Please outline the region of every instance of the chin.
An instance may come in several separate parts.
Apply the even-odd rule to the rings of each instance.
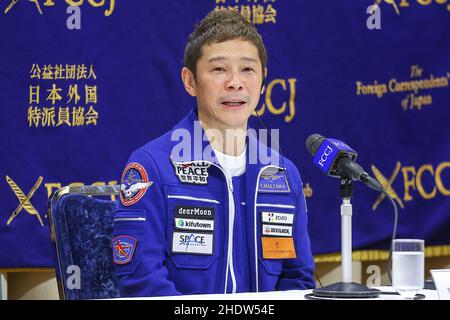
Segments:
[[[227,128],[240,128],[245,127],[247,122],[250,115],[247,113],[243,114],[241,114],[227,115],[221,118],[221,122],[226,125]]]

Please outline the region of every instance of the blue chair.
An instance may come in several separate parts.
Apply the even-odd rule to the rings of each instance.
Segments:
[[[56,272],[60,299],[70,300],[114,298],[119,296],[118,288],[112,260],[112,247],[111,243],[113,224],[113,213],[116,207],[116,202],[109,199],[103,200],[91,196],[103,196],[118,195],[120,186],[87,186],[69,187],[58,189],[50,198],[48,204],[48,214],[50,222],[52,242],[54,246],[56,255]]]

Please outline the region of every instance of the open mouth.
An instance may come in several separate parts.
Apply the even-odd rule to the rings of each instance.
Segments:
[[[221,104],[226,107],[231,108],[238,108],[245,104],[246,104],[246,102],[242,100],[225,100],[227,101],[222,101]]]

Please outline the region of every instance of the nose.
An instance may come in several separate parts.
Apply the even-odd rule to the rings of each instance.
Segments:
[[[227,89],[230,90],[242,90],[243,88],[243,81],[239,72],[232,72],[226,84]]]

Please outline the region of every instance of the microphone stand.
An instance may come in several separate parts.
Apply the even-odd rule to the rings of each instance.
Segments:
[[[314,289],[312,296],[316,297],[333,298],[372,298],[376,297],[381,293],[380,290],[375,289],[371,289],[366,286],[353,282],[352,281],[352,206],[350,202],[353,192],[352,179],[347,177],[342,177],[340,183],[340,194],[342,198],[341,211],[341,252],[342,260],[341,264],[342,272],[342,281],[325,287]]]

